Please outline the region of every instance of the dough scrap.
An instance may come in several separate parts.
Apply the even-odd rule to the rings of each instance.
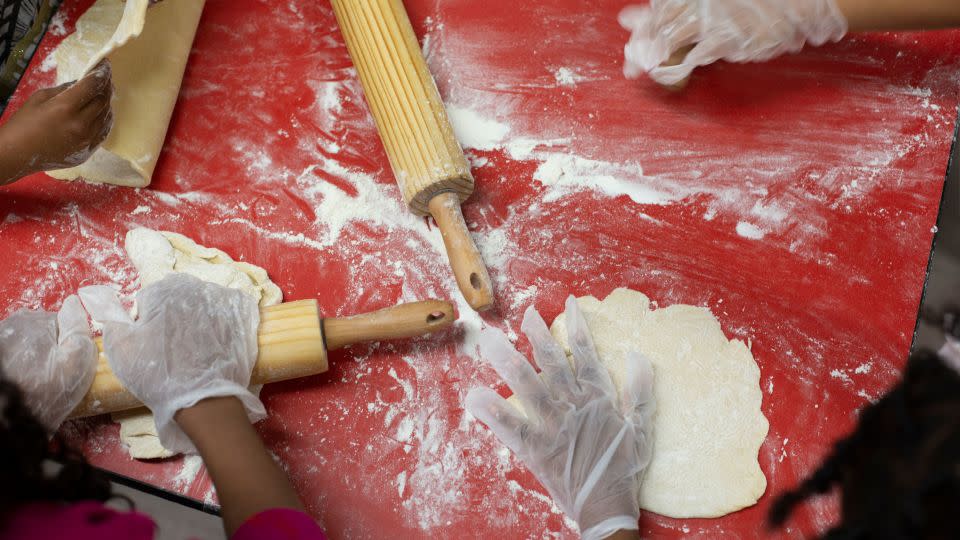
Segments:
[[[621,392],[627,352],[639,351],[649,358],[654,368],[654,391],[656,403],[653,432],[654,447],[652,461],[644,476],[640,492],[640,505],[642,509],[673,518],[710,518],[722,516],[755,504],[765,491],[767,482],[758,462],[759,449],[767,434],[769,425],[761,410],[760,371],[747,346],[740,340],[727,340],[717,320],[708,308],[680,305],[653,310],[646,295],[620,287],[601,301],[592,296],[577,298],[578,304],[593,335],[599,357],[611,374],[617,392]],[[551,326],[551,333],[564,347],[571,361],[564,314],[560,314]]]
[[[261,307],[279,304],[282,300],[282,291],[270,279],[265,269],[245,262],[235,261],[227,254],[221,250],[200,245],[184,235],[167,231],[157,231],[145,228],[136,228],[128,232],[125,239],[125,250],[139,273],[141,286],[147,286],[174,272],[187,273],[205,281],[240,290],[256,299]]]
[[[148,409],[142,408],[128,411],[113,413],[110,419],[120,424],[120,439],[126,446],[131,457],[138,459],[158,459],[170,457],[176,454],[160,445],[153,416]]]
[[[112,68],[114,91],[113,99],[114,125],[108,137],[87,162],[76,167],[48,172],[50,176],[63,180],[82,178],[90,182],[105,183],[134,187],[143,187],[149,185],[170,121],[193,40],[205,0],[166,0],[149,9],[149,0],[98,0],[78,19],[75,32],[64,40],[53,53],[57,66],[57,85],[77,80],[104,58],[109,58]]]
[[[138,228],[127,232],[125,243],[127,253],[140,275],[140,285],[145,286],[161,279],[168,274],[178,272],[190,274],[203,280],[240,290],[256,299],[261,307],[279,304],[282,300],[282,291],[270,280],[266,271],[262,268],[248,263],[235,261],[221,250],[200,245],[184,235],[172,232]],[[158,459],[175,455],[160,444],[153,417],[149,410],[144,408],[112,414],[112,419],[120,424],[120,436],[131,457],[138,459]],[[251,390],[259,392],[259,386]]]

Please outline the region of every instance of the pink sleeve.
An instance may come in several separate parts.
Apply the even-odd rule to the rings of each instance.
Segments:
[[[278,508],[263,511],[246,520],[234,533],[230,540],[323,540],[327,538],[320,527],[306,514],[296,510],[285,508]]]
[[[154,538],[155,525],[151,519],[145,515],[134,512],[119,512],[106,507],[101,503],[93,501],[86,501],[68,505],[49,503],[32,503],[16,509],[3,524],[0,528],[0,538],[7,540],[54,538],[68,538],[72,540],[150,540]]]

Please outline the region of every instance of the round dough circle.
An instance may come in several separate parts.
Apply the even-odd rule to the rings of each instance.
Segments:
[[[759,449],[767,434],[769,425],[761,410],[760,370],[743,341],[726,339],[717,320],[707,308],[679,304],[652,311],[648,297],[635,291],[620,287],[602,301],[590,296],[576,299],[592,333],[601,360],[609,370],[619,393],[624,375],[624,362],[629,351],[642,352],[653,363],[656,406],[653,431],[654,447],[652,461],[643,479],[640,492],[641,509],[674,518],[705,518],[718,517],[755,504],[766,488],[766,479],[758,463]],[[551,332],[568,351],[565,318],[561,313],[551,327]]]

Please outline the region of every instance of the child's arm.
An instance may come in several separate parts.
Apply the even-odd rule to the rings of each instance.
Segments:
[[[85,77],[74,83],[36,91],[0,128],[0,185],[7,184],[32,173],[75,166],[87,160],[108,135],[113,123],[110,102],[112,94],[110,63],[105,62],[95,68]]]
[[[285,538],[324,539],[320,528],[305,514],[289,481],[267,453],[251,423],[267,416],[261,401],[249,391],[250,379],[258,354],[256,334],[260,322],[258,302],[242,292],[202,281],[187,274],[174,273],[141,289],[137,295],[138,319],[132,319],[113,289],[103,286],[84,287],[78,293],[93,319],[103,323],[103,348],[114,374],[126,388],[153,412],[161,445],[175,452],[199,452],[210,472],[223,508],[224,527],[235,538],[274,538],[281,529]]]
[[[620,24],[633,33],[625,48],[625,75],[633,79],[645,72],[662,85],[676,87],[683,85],[694,69],[721,60],[736,62],[760,62],[786,53],[797,52],[806,45],[816,46],[841,39],[848,31],[889,30],[922,30],[960,26],[960,0],[712,0],[706,3],[689,0],[661,0],[648,5],[627,7],[620,15]]]
[[[174,419],[194,443],[211,475],[221,506],[221,513],[227,534],[232,535],[245,521],[263,511],[276,508],[289,508],[299,510],[304,509],[286,475],[275,463],[266,451],[261,440],[248,419],[244,407],[237,398],[231,396],[206,399],[193,406],[178,411]]]
[[[891,30],[921,30],[960,27],[960,1],[956,0],[836,0],[838,7],[847,19],[851,31]]]

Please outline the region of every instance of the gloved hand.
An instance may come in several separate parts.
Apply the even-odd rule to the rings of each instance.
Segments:
[[[161,445],[174,452],[195,452],[194,445],[174,420],[175,413],[206,398],[222,396],[236,396],[244,405],[251,423],[266,417],[263,403],[248,390],[251,374],[258,355],[257,334],[260,319],[257,302],[239,291],[208,283],[186,274],[172,274],[137,293],[138,318],[133,320],[109,287],[97,286],[81,289],[79,293],[92,318],[104,324],[104,349],[113,372],[124,386],[153,412]]]
[[[647,71],[653,79],[664,85],[676,85],[688,77],[694,68],[722,59],[732,62],[751,62],[768,60],[785,53],[799,51],[807,42],[817,46],[842,38],[848,30],[847,21],[833,0],[651,0],[650,6],[629,6],[622,11],[619,18],[621,25],[633,33],[625,47],[625,76],[634,78]],[[692,50],[676,65],[663,65],[675,53],[691,46]]]
[[[590,333],[572,295],[566,305],[569,339],[574,361],[572,370],[562,347],[552,337],[540,315],[531,307],[525,314],[522,329],[533,346],[534,357],[542,371],[539,377],[527,360],[512,348],[502,335],[493,330],[481,334],[480,352],[507,383],[524,409],[525,415],[489,388],[475,388],[467,395],[466,406],[468,411],[492,430],[496,436],[520,458],[546,488],[562,510],[579,524],[583,538],[589,540],[604,538],[616,531],[638,529],[640,480],[651,458],[652,444],[651,433],[654,405],[652,388],[653,374],[649,360],[638,354],[628,359],[627,364],[632,371],[628,373],[619,400],[606,368],[600,364]]]
[[[77,296],[69,296],[58,313],[21,310],[0,322],[0,368],[4,377],[16,384],[24,394],[26,405],[50,432],[54,432],[83,398],[95,377],[98,352],[92,339],[86,312]]]

